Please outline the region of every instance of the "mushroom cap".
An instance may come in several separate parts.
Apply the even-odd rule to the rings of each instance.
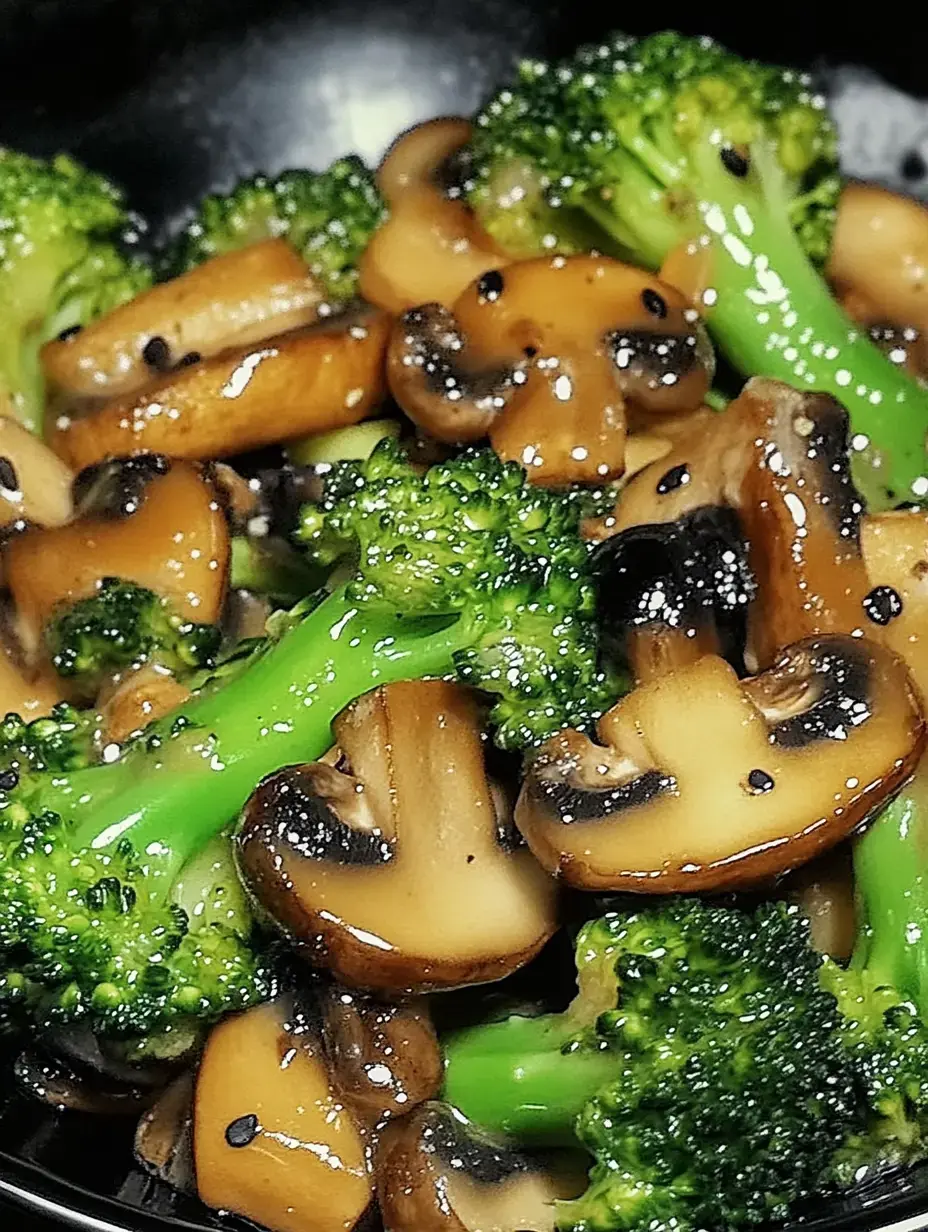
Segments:
[[[784,650],[770,670],[742,682],[723,660],[711,655],[633,691],[598,722],[598,743],[570,730],[544,744],[529,769],[516,808],[516,822],[541,865],[578,887],[659,893],[728,889],[756,884],[793,868],[841,840],[869,818],[909,777],[925,745],[925,723],[905,667],[890,651],[862,639],[834,635],[805,640]]]
[[[556,929],[556,887],[517,840],[508,816],[502,816],[485,767],[480,718],[473,696],[461,686],[435,681],[416,681],[382,687],[352,703],[334,722],[340,763],[290,767],[270,776],[258,787],[245,808],[236,847],[245,882],[266,912],[318,962],[350,986],[405,991],[425,991],[499,979],[533,957]]]
[[[447,1104],[435,1102],[423,1105],[411,1115],[390,1125],[381,1139],[376,1160],[377,1193],[385,1226],[392,1232],[555,1232],[555,1201],[575,1196],[585,1188],[587,1180],[567,1170],[547,1171],[544,1165],[483,1133]]]

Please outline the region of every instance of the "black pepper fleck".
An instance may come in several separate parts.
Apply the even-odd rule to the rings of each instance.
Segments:
[[[477,292],[480,298],[491,302],[496,300],[502,293],[504,289],[504,280],[500,270],[489,270],[478,281]]]
[[[177,368],[180,369],[195,365],[201,361],[202,355],[196,351],[191,351],[187,353],[178,361]]]
[[[246,1114],[232,1121],[226,1128],[225,1137],[229,1147],[244,1148],[251,1144],[259,1132],[259,1122],[256,1114]]]
[[[892,586],[882,585],[872,589],[863,599],[863,607],[869,619],[878,625],[884,626],[900,615],[903,609],[903,601],[898,592]]]
[[[18,490],[18,477],[14,466],[10,460],[6,457],[0,456],[0,487],[10,492],[14,492]]]
[[[743,178],[747,176],[749,169],[749,160],[742,154],[731,147],[723,147],[720,156],[724,166],[730,173],[738,178]]]
[[[19,773],[14,769],[8,769],[0,773],[0,790],[7,791],[13,790],[18,786],[19,780]]]
[[[687,464],[682,463],[671,468],[661,477],[656,486],[656,492],[661,495],[671,492],[689,483],[690,475]]]
[[[646,288],[642,293],[641,297],[643,305],[647,312],[660,319],[666,318],[668,311],[666,302],[662,296],[655,290],[651,288]]]
[[[525,347],[523,352],[526,358],[533,359],[538,353],[538,348],[530,345]]]
[[[149,339],[143,348],[142,355],[144,362],[150,367],[160,372],[168,371],[171,365],[170,348],[166,340],[162,337],[156,335]]]
[[[475,855],[471,854],[470,853],[467,857],[466,862],[469,864],[473,863],[475,859]]]
[[[58,341],[66,341],[80,333],[83,327],[79,324],[75,324],[64,329],[57,335]]]
[[[752,792],[759,794],[765,794],[774,788],[775,784],[774,778],[769,774],[761,769],[754,769],[749,773],[747,781]]]
[[[900,163],[899,170],[902,177],[909,181],[915,181],[923,179],[928,173],[928,165],[918,149],[910,149],[903,157]]]

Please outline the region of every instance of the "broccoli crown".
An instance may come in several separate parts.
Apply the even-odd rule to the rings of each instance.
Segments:
[[[348,600],[373,613],[379,610],[404,618],[455,618],[460,645],[452,659],[460,678],[496,696],[491,718],[503,747],[533,744],[566,725],[585,727],[614,699],[615,685],[599,670],[590,555],[577,530],[589,498],[575,494],[555,494],[530,484],[518,464],[502,463],[490,449],[472,449],[421,474],[395,439],[386,438],[366,460],[336,465],[328,478],[322,503],[304,507],[299,536],[321,560],[349,557],[358,571],[346,591]]]
[[[61,676],[75,681],[88,694],[93,695],[106,674],[153,659],[178,675],[214,664],[222,638],[218,626],[188,621],[176,614],[168,602],[151,591],[132,582],[116,578],[104,578],[94,595],[76,602],[53,616],[46,630],[46,642],[55,668]]]
[[[665,32],[638,38],[617,35],[558,64],[527,60],[521,65],[517,82],[491,98],[477,117],[471,155],[474,173],[467,192],[486,228],[503,244],[521,226],[521,254],[563,246],[571,250],[577,211],[601,226],[600,245],[656,267],[678,243],[693,237],[713,203],[718,162],[738,178],[748,172],[748,151],[760,141],[769,143],[782,176],[793,222],[810,255],[821,262],[827,255],[839,189],[836,132],[822,101],[800,73],[742,59],[709,39]],[[541,226],[517,220],[533,211]],[[540,192],[550,210],[539,209]],[[566,212],[561,225],[557,210]]]
[[[22,774],[46,771],[65,772],[91,765],[96,759],[96,745],[99,733],[99,716],[92,712],[79,710],[66,703],[59,703],[45,716],[27,722],[15,713],[7,714],[0,724],[0,774],[8,791]]]
[[[190,269],[211,257],[270,237],[285,236],[303,256],[333,302],[340,303],[355,297],[357,286],[357,263],[369,240],[384,217],[385,207],[370,171],[355,155],[337,161],[324,171],[290,170],[273,179],[260,175],[240,183],[227,195],[213,195],[206,198],[166,256],[166,268],[171,277]]]
[[[0,981],[0,1014],[5,999],[9,1017],[26,1008],[31,1022],[39,1026],[84,1020],[95,1030],[114,1035],[148,1035],[173,1026],[185,1018],[209,1019],[253,1004],[268,994],[268,972],[247,942],[250,920],[243,926],[238,912],[229,919],[214,912],[190,913],[173,900],[159,870],[159,854],[138,854],[127,840],[103,851],[75,850],[68,826],[54,812],[34,813],[21,825],[8,823],[0,833],[0,945],[7,974]],[[230,897],[241,896],[230,864]],[[213,900],[221,890],[208,890]]]
[[[125,208],[121,194],[111,183],[62,154],[48,162],[9,150],[0,150],[0,299],[5,329],[0,335],[0,385],[21,417],[31,428],[40,425],[44,399],[38,352],[40,345],[64,329],[83,324],[139,293],[152,282],[147,265],[125,245],[136,222]]]

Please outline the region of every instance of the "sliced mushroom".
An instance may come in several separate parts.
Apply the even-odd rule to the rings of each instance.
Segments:
[[[277,923],[303,946],[312,960],[329,968],[347,985],[406,992],[445,988],[500,979],[532,958],[556,928],[556,888],[523,847],[514,849],[510,817],[501,814],[485,768],[481,728],[475,701],[464,688],[434,680],[384,686],[352,703],[336,720],[333,729],[342,758],[337,767],[321,763],[286,768],[264,780],[247,803],[238,840],[239,862],[248,886]]]
[[[144,729],[151,723],[181,706],[190,696],[190,690],[168,670],[155,663],[148,663],[116,675],[108,687],[101,691],[97,698],[97,704],[101,714],[104,742],[121,744]]]
[[[157,1179],[174,1189],[193,1197],[197,1193],[193,1151],[193,1113],[194,1075],[186,1072],[174,1081],[140,1119],[134,1139],[134,1155],[140,1166]]]
[[[92,595],[104,577],[119,577],[133,581],[170,600],[181,616],[200,622],[215,622],[221,613],[227,578],[229,550],[228,526],[207,472],[195,464],[150,457],[120,460],[90,474],[79,476],[76,484],[82,516],[60,528],[30,531],[7,543],[5,551],[6,580],[15,603],[21,640],[29,656],[37,653],[45,626],[56,606]]]
[[[388,377],[392,394],[414,422],[440,440],[457,443],[488,437],[499,456],[523,464],[534,481],[545,483],[598,482],[619,477],[625,468],[626,405],[631,404],[649,413],[676,413],[698,408],[711,380],[714,356],[694,312],[677,292],[640,270],[606,258],[579,256],[535,259],[486,272],[455,301],[453,312],[435,303],[409,311],[395,326],[388,355]]]
[[[155,286],[81,330],[71,331],[44,346],[41,357],[54,405],[66,400],[123,396],[140,389],[176,367],[220,354],[230,348],[251,346],[261,340],[315,322],[323,296],[304,261],[284,239],[270,239],[213,258],[181,276]]]
[[[273,1232],[349,1232],[361,1223],[371,1203],[373,1190],[364,1135],[334,1087],[317,1034],[293,1018],[288,1006],[278,1000],[226,1020],[212,1031],[200,1066],[195,1093],[194,1144],[197,1185],[200,1199],[210,1207],[244,1217]]]
[[[595,553],[600,627],[628,662],[638,683],[646,683],[707,654],[718,653],[738,667],[742,656],[747,607],[756,589],[747,565],[745,547],[736,515],[727,508],[704,508],[685,515],[675,523],[635,526],[599,545]]]
[[[323,999],[323,1036],[333,1077],[348,1103],[368,1124],[377,1125],[390,1118],[405,1115],[420,1104],[437,1096],[442,1080],[443,1066],[440,1048],[424,999],[409,1000],[403,1003],[378,1002],[354,991],[336,985],[327,990]]]
[[[91,1114],[111,1116],[136,1116],[153,1102],[156,1094],[149,1088],[129,1085],[111,1081],[98,1074],[79,1072],[71,1067],[61,1058],[52,1056],[41,1049],[26,1049],[13,1064],[13,1077],[26,1093],[59,1111],[68,1110]]]
[[[857,938],[857,926],[850,844],[844,844],[793,873],[780,887],[780,893],[787,892],[799,905],[809,920],[811,941],[817,950],[840,962],[849,961]]]
[[[483,1133],[449,1105],[435,1102],[423,1105],[411,1115],[390,1125],[381,1138],[376,1161],[377,1193],[386,1232],[555,1232],[557,1200],[577,1197],[586,1187],[587,1179],[568,1168],[554,1170]]]
[[[742,682],[721,658],[709,656],[639,688],[620,701],[597,725],[599,743],[570,730],[544,744],[530,768],[517,805],[516,822],[540,863],[575,887],[660,893],[732,888],[755,884],[796,867],[846,837],[892,796],[914,769],[925,742],[925,724],[905,667],[891,652],[863,639],[834,635],[807,640],[786,649],[768,671]]]
[[[864,517],[861,524],[861,548],[869,580],[872,584],[865,601],[870,621],[880,639],[904,660],[924,701],[928,704],[928,514],[920,511],[897,511]]]
[[[72,513],[72,471],[53,451],[16,419],[0,415],[0,528],[23,529],[30,525],[55,527],[67,522]]]
[[[173,370],[134,395],[118,397],[85,414],[59,416],[49,442],[61,457],[78,469],[109,458],[145,451],[162,452],[174,457],[207,460],[354,423],[366,417],[380,403],[385,391],[383,359],[390,330],[389,318],[373,309],[277,335],[248,347],[225,351],[207,360]]]
[[[862,632],[868,625],[864,600],[870,588],[859,545],[859,525],[862,506],[849,473],[846,411],[827,395],[798,392],[779,382],[754,377],[735,402],[677,442],[672,452],[638,474],[626,487],[612,515],[587,528],[591,538],[604,538],[640,524],[671,522],[705,505],[724,505],[736,511],[749,546],[749,563],[757,582],[757,598],[749,612],[749,639],[758,665],[770,664],[780,647],[821,632]]]
[[[396,315],[421,303],[435,301],[449,307],[469,284],[487,270],[506,265],[506,259],[462,200],[451,200],[442,190],[437,175],[444,161],[468,142],[472,128],[466,119],[449,118],[429,121],[400,136],[388,152],[378,173],[378,183],[390,208],[390,214],[373,236],[359,263],[360,289],[364,299]]]
[[[49,713],[55,705],[65,699],[60,680],[48,664],[41,663],[29,668],[20,662],[10,646],[0,639],[0,715],[16,713],[28,722]]]

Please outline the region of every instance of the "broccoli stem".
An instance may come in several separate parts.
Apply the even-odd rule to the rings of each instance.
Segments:
[[[516,1017],[462,1031],[445,1042],[446,1066],[443,1099],[465,1109],[468,1117],[485,1128],[513,1136],[522,1142],[543,1145],[576,1145],[575,1121],[585,1104],[602,1086],[616,1077],[616,1056],[610,1050],[572,1047],[570,1041],[576,1035],[577,1025],[566,1013],[533,1018]]]
[[[928,768],[924,765],[903,793],[894,800],[854,846],[853,861],[859,919],[858,936],[851,967],[866,970],[875,985],[894,985],[912,999],[921,1016],[928,1016],[928,814]]]
[[[286,764],[313,761],[331,745],[331,721],[350,701],[378,685],[405,679],[449,674],[453,669],[453,655],[472,638],[466,619],[436,630],[436,622],[378,623],[359,611],[342,588],[328,598],[244,671],[219,690],[204,692],[175,715],[154,726],[115,763],[83,770],[56,779],[53,790],[43,787],[42,805],[72,819],[75,848],[108,849],[127,839],[137,853],[149,853],[170,885],[187,860],[234,818],[262,777]]]

